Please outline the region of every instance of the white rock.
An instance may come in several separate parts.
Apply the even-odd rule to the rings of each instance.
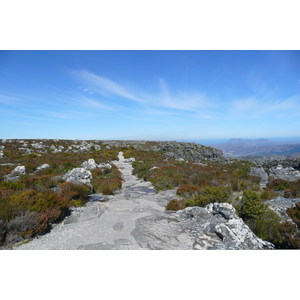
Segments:
[[[89,159],[88,161],[84,162],[81,166],[86,169],[88,170],[92,170],[97,168],[98,166],[95,161],[94,159]]]
[[[68,182],[70,182],[76,184],[82,184],[91,185],[92,173],[84,168],[75,168],[65,173],[67,174],[63,175],[63,179]]]
[[[12,172],[12,174],[20,175],[24,175],[27,174],[27,171],[25,166],[17,166]]]
[[[103,169],[107,168],[105,169],[111,169],[112,167],[110,164],[102,163],[98,165],[99,168]]]
[[[39,167],[37,167],[36,171],[44,170],[45,169],[50,168],[50,165],[48,164],[44,164],[40,165]]]

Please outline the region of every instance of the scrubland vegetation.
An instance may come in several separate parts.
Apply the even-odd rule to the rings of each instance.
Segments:
[[[229,163],[209,163],[206,165],[200,164],[179,162],[174,160],[167,160],[163,157],[159,157],[156,152],[152,157],[149,152],[136,154],[137,158],[133,164],[134,168],[134,173],[141,178],[151,181],[157,190],[163,190],[176,188],[178,197],[169,202],[166,209],[175,211],[190,206],[205,206],[210,203],[217,202],[226,202],[232,204],[235,208],[237,213],[256,235],[273,243],[277,248],[284,249],[291,249],[300,248],[299,228],[300,224],[300,203],[294,208],[288,209],[287,213],[297,225],[297,226],[291,222],[282,222],[279,216],[264,203],[265,200],[272,199],[280,195],[293,198],[300,197],[300,182],[293,182],[277,179],[267,185],[266,189],[261,189],[259,185],[260,178],[248,175],[251,167],[251,163],[247,161],[235,161],[233,160]]]
[[[228,202],[234,206],[238,214],[256,235],[273,243],[276,247],[281,249],[300,248],[299,232],[300,228],[300,202],[293,208],[288,209],[287,213],[294,222],[282,222],[280,217],[263,202],[279,195],[289,198],[295,198],[300,197],[300,182],[293,182],[277,179],[269,183],[265,189],[259,188],[260,178],[248,175],[252,164],[248,161],[240,161],[196,163],[180,161],[166,157],[163,151],[136,150],[133,146],[121,147],[112,147],[101,143],[87,147],[84,151],[71,152],[65,150],[73,145],[74,141],[57,140],[53,149],[59,149],[63,147],[64,151],[58,152],[38,150],[31,147],[31,151],[25,154],[18,141],[5,143],[4,157],[1,158],[0,179],[0,246],[5,247],[31,239],[38,234],[42,234],[48,231],[54,223],[60,222],[70,211],[71,207],[84,205],[87,200],[87,195],[94,192],[110,195],[122,187],[121,172],[114,166],[110,169],[97,169],[91,170],[93,178],[91,182],[92,187],[85,185],[77,185],[63,180],[62,175],[92,158],[98,163],[106,163],[117,159],[118,152],[123,150],[125,158],[134,157],[136,161],[132,163],[134,169],[133,173],[140,178],[151,182],[157,191],[176,189],[177,197],[169,202],[166,209],[175,211],[190,206],[205,206],[210,203],[217,202]],[[10,174],[17,165],[26,166],[27,174],[19,176],[17,181],[5,181],[5,175]],[[37,171],[37,167],[43,164],[50,164],[49,168]],[[53,146],[53,141],[43,139],[43,145]],[[26,143],[30,146],[31,141],[25,140]]]
[[[20,150],[17,142],[5,143],[5,157],[1,158],[0,179],[0,247],[6,247],[44,233],[48,231],[54,223],[60,222],[69,212],[71,207],[76,207],[84,205],[87,200],[87,195],[93,192],[108,194],[112,194],[121,187],[121,172],[114,166],[110,169],[98,169],[92,170],[93,179],[91,183],[93,188],[86,185],[80,185],[66,182],[62,179],[62,175],[74,168],[79,167],[85,161],[92,158],[98,163],[106,163],[112,160],[117,160],[118,149],[107,149],[105,146],[101,145],[102,150],[97,150],[93,147],[87,151],[80,153],[67,153],[63,152],[55,153],[38,153],[32,152],[28,154],[24,155],[24,151]],[[5,181],[5,175],[10,174],[17,165],[25,166],[27,171],[27,175],[20,175],[17,181]],[[62,141],[56,142],[56,147],[62,146],[66,149],[71,143],[71,141]],[[43,164],[50,164],[49,168],[37,171],[37,167]]]

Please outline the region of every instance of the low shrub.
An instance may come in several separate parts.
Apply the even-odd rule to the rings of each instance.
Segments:
[[[281,242],[274,245],[277,247],[283,249],[299,249],[300,247],[300,240],[299,231],[297,230],[297,226],[291,222],[285,221],[287,222],[282,222],[279,226],[279,230],[281,237]]]
[[[175,211],[185,208],[184,203],[183,205],[183,200],[173,199],[170,201],[169,201],[166,207],[166,210],[170,210]]]
[[[268,200],[270,200],[275,198],[280,195],[274,191],[274,190],[267,187],[267,189],[266,187],[261,195],[261,197],[263,201]]]
[[[171,179],[172,178],[166,177],[159,177],[157,178],[151,179],[151,183],[153,184],[157,191],[158,190],[164,190],[173,189],[174,187],[173,183]]]
[[[287,209],[286,211],[289,216],[297,226],[299,230],[300,228],[300,202],[297,202],[295,206]]]
[[[277,213],[273,211],[270,209],[266,209],[266,210],[262,212],[260,216],[256,218],[254,226],[253,231],[257,236],[265,240],[267,240],[274,244],[279,244],[282,242],[282,238],[280,232],[280,222],[281,220]]]
[[[154,165],[152,160],[148,159],[144,161],[134,161],[132,164],[132,166],[134,169],[132,173],[133,175],[137,175],[139,178],[143,178],[144,176],[153,166]]]
[[[189,184],[183,184],[179,186],[176,193],[177,195],[184,196],[188,197],[200,190],[200,187],[198,186],[193,185]]]
[[[194,206],[199,206],[204,207],[209,204],[212,203],[217,202],[221,203],[228,202],[230,196],[229,192],[225,186],[217,186],[215,187],[210,187],[204,188],[199,191],[199,194],[195,194],[192,198],[188,198],[184,203],[185,207]]]

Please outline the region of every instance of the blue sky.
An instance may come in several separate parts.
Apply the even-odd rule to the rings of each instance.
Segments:
[[[134,139],[157,140],[193,140],[198,141],[235,138],[291,138],[300,136],[300,51],[151,51],[0,51],[0,138],[51,138],[74,139]]]

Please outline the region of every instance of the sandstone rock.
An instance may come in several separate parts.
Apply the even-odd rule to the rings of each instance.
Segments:
[[[92,170],[98,168],[98,166],[95,161],[94,159],[89,159],[88,161],[84,162],[81,166],[86,169],[88,170]]]
[[[26,167],[24,166],[17,166],[12,172],[12,174],[17,175],[26,175],[27,173]]]
[[[26,167],[24,166],[18,166],[9,174],[4,176],[5,181],[16,181],[18,180],[20,175],[26,175],[27,173]]]
[[[295,181],[300,180],[300,172],[295,170],[293,167],[283,167],[282,165],[278,165],[275,167],[270,168],[269,173],[269,175],[276,179],[281,179],[289,181]]]
[[[110,164],[106,163],[101,163],[97,166],[101,169],[111,169],[112,167]]]
[[[249,175],[256,176],[261,178],[261,187],[266,187],[266,186],[268,182],[268,175],[265,171],[263,167],[260,165],[259,165],[255,167],[251,167]]]
[[[256,249],[275,248],[274,245],[257,237],[242,220],[235,213],[233,206],[227,203],[212,203],[205,208],[199,207],[189,207],[174,213],[155,214],[138,220],[135,228],[132,232],[132,234],[140,245],[144,248],[149,249]]]
[[[36,171],[38,171],[50,168],[50,165],[48,164],[44,164],[40,165],[39,167],[37,167]]]
[[[83,168],[76,168],[69,171],[65,174],[63,176],[63,180],[76,184],[84,184],[89,186],[91,185],[92,173],[89,171]]]
[[[288,208],[294,207],[296,203],[300,202],[300,198],[290,199],[280,196],[270,200],[264,202],[267,204],[269,204],[269,208],[276,212],[280,217],[282,221],[288,221],[293,222],[291,218],[287,215],[286,210]]]

